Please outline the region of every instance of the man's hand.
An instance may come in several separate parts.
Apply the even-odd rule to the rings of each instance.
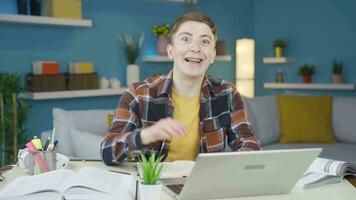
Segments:
[[[165,118],[160,120],[156,123],[149,127],[145,128],[141,130],[141,138],[142,144],[146,145],[157,141],[166,140],[171,140],[173,136],[174,137],[181,137],[185,135],[187,131],[185,127],[179,122],[170,118]]]

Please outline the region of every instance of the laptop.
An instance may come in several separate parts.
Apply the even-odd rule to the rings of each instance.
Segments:
[[[266,195],[285,194],[289,193],[315,158],[321,153],[322,148],[312,148],[308,149],[271,150],[261,151],[233,152],[213,153],[199,154],[189,177],[163,180],[164,189],[172,198],[180,200],[191,200],[238,197],[249,196]]]

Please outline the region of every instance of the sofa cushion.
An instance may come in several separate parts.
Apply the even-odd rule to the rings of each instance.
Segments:
[[[75,129],[71,129],[70,131],[71,143],[73,147],[74,151],[76,157],[83,159],[100,159],[100,145],[103,138],[103,136],[99,136],[99,135],[83,131],[80,131]]]
[[[260,96],[262,97],[249,98],[243,97],[244,102],[246,109],[248,118],[253,127],[255,135],[261,143],[263,145],[272,143],[277,142],[280,136],[280,126],[278,109],[276,100],[276,96]]]
[[[328,96],[279,96],[277,97],[280,115],[281,129],[281,137],[279,141],[282,143],[305,142],[308,143],[316,142],[321,143],[331,143],[335,142],[332,132],[332,97]]]
[[[70,139],[70,130],[74,129],[95,134],[101,136],[106,135],[107,128],[107,124],[106,115],[113,112],[113,110],[78,110],[68,111],[58,108],[54,108],[52,112],[53,116],[53,125],[56,129],[56,137],[59,141],[58,148],[58,152],[62,153],[68,156],[74,156],[74,150],[71,144]]]
[[[349,143],[356,143],[356,125],[355,121],[356,117],[356,98],[339,97],[335,97],[333,101],[333,124],[334,132],[335,136],[339,141]]]
[[[276,144],[272,144],[265,146],[262,147],[263,150],[287,149],[311,148],[323,148],[322,153],[321,151],[320,157],[332,159],[337,160],[352,162],[356,163],[356,158],[355,154],[356,150],[356,145],[352,144],[344,143],[324,144],[318,143],[292,143],[286,144],[274,143]]]

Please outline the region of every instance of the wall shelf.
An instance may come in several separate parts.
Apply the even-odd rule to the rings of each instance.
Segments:
[[[145,62],[171,62],[173,61],[169,59],[168,56],[163,56],[151,55],[147,55],[149,56],[144,56],[142,60]],[[215,57],[215,61],[227,62],[231,62],[232,58],[231,55],[220,55]]]
[[[293,59],[285,57],[275,58],[277,57],[264,57],[263,59],[263,63],[266,64],[287,64],[293,62]]]
[[[41,16],[18,15],[10,14],[0,14],[0,23],[8,23],[29,24],[46,25],[59,26],[63,26],[84,27],[92,27],[92,20],[73,19],[61,18],[57,18]]]
[[[128,88],[122,87],[124,88],[116,89],[103,89],[83,90],[71,90],[63,91],[43,92],[24,92],[19,94],[19,97],[24,99],[35,100],[40,100],[57,99],[74,98],[87,97],[108,96],[112,96],[121,95]]]
[[[293,89],[312,90],[355,90],[355,84],[324,84],[312,83],[308,84],[300,83],[264,83],[264,88],[267,89]]]

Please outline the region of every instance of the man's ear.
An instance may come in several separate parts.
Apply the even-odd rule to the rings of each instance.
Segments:
[[[213,51],[213,55],[211,59],[210,64],[213,64],[215,60],[216,52],[216,48],[214,48]]]
[[[173,60],[173,48],[172,44],[168,44],[166,48],[167,54],[169,58],[169,59]]]

